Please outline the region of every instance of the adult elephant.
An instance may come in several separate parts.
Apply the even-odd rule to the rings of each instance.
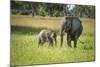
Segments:
[[[77,41],[81,34],[83,30],[83,27],[81,22],[79,18],[77,17],[66,17],[65,16],[64,21],[61,26],[60,35],[61,39],[60,37],[61,41],[60,39],[61,42],[60,45],[62,48],[63,40],[63,34],[66,33],[67,33],[67,43],[69,47],[73,47],[71,45],[71,41],[74,41],[74,48],[78,47],[77,46]]]

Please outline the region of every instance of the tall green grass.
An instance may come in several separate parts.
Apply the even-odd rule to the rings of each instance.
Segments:
[[[12,25],[11,28],[11,65],[24,65],[41,64],[45,64],[58,63],[77,62],[90,61],[94,61],[95,59],[95,41],[94,24],[94,20],[92,19],[82,18],[83,30],[82,34],[79,39],[83,42],[85,43],[83,44],[78,41],[77,47],[78,46],[75,50],[75,48],[68,48],[66,40],[66,35],[64,36],[64,40],[62,48],[60,48],[60,38],[59,34],[60,26],[62,22],[62,17],[57,17],[59,18],[53,17],[44,17],[46,18],[41,17],[37,17],[21,16],[12,16],[11,25]],[[41,29],[47,29],[52,30],[57,32],[57,44],[54,48],[52,47],[48,47],[48,43],[46,43],[42,46],[44,47],[40,46],[38,49],[38,42],[37,38],[38,34]],[[73,43],[72,41],[72,45],[73,47]]]

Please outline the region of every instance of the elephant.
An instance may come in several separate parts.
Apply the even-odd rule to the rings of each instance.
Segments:
[[[42,47],[44,43],[47,42],[49,43],[49,47],[51,44],[52,48],[55,44],[56,46],[56,38],[57,36],[55,32],[44,29],[42,30],[41,30],[38,36],[38,47],[39,47],[41,43]]]
[[[60,33],[60,47],[62,47],[63,41],[63,36],[65,32],[67,35],[67,37],[66,38],[68,47],[73,47],[71,45],[71,41],[75,42],[74,43],[74,48],[77,48],[77,43],[78,39],[82,33],[83,29],[83,26],[81,20],[77,17],[64,17],[64,20],[61,26]]]

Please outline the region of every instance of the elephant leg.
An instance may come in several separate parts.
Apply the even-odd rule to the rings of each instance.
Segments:
[[[52,47],[54,47],[54,45],[55,44],[51,43]]]
[[[49,48],[51,46],[51,42],[52,41],[48,40]]]
[[[63,34],[61,34],[60,37],[61,37],[60,39],[61,43],[60,41],[60,47],[62,47],[63,43]]]
[[[41,40],[39,38],[38,45],[38,49],[41,43]]]
[[[49,40],[51,41],[47,41],[49,42],[49,48],[50,46],[54,47],[53,42],[54,41]]]
[[[77,48],[77,40],[74,40],[74,48]]]
[[[52,39],[51,42],[50,42],[52,47],[54,47],[54,41]]]
[[[78,34],[76,33],[74,37],[74,48],[77,48],[77,46]]]
[[[55,43],[54,43],[56,47],[57,45],[57,40],[55,38]]]
[[[56,46],[56,39],[53,39],[53,44],[52,42],[53,46]]]
[[[68,47],[72,47],[71,44],[71,38],[69,34],[67,34],[67,43]]]
[[[43,47],[44,41],[43,43],[40,39],[38,43],[38,49],[40,45]]]
[[[74,48],[77,48],[77,40],[74,40]]]

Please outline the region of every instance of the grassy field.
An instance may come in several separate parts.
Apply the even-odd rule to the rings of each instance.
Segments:
[[[93,61],[95,60],[95,32],[94,34],[95,28],[94,24],[94,19],[82,18],[81,18],[83,26],[83,30],[82,34],[79,39],[83,42],[85,43],[83,44],[78,41],[77,47],[76,49],[72,48],[68,48],[67,46],[66,39],[66,34],[64,37],[64,43],[61,49],[60,46],[60,38],[59,33],[61,22],[62,24],[63,17],[41,17],[35,16],[37,17],[25,16],[21,16],[15,15],[17,16],[12,15],[14,16],[11,16],[11,64],[14,65],[25,65],[40,64],[44,64],[59,63],[76,62]],[[39,32],[42,29],[49,29],[57,32],[57,46],[53,48],[51,47],[49,48],[47,43],[45,43],[43,47],[39,47],[38,49],[37,38],[37,36]],[[73,47],[73,43],[72,41],[72,45]]]

